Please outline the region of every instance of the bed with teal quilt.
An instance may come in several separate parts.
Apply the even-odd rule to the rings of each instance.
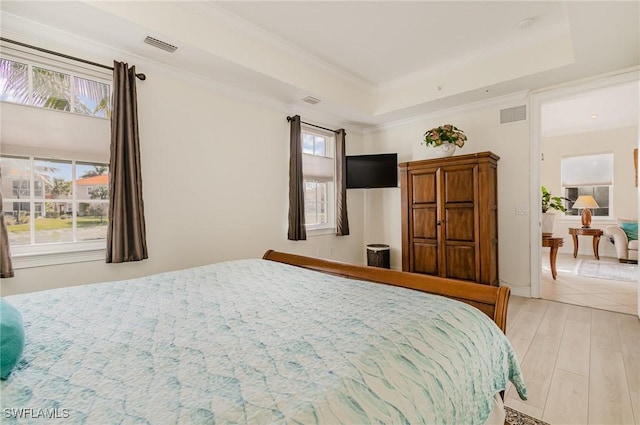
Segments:
[[[5,297],[22,314],[26,336],[23,356],[7,379],[1,381],[2,423],[45,423],[44,418],[60,423],[99,424],[485,424],[491,412],[494,398],[511,381],[523,399],[527,393],[512,346],[497,325],[483,312],[462,302],[440,296],[328,274],[263,259],[250,259],[225,262],[123,281],[101,283]]]

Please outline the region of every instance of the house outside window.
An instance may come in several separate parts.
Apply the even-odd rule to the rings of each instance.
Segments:
[[[11,193],[11,196],[3,198],[3,208],[10,245],[16,253],[25,252],[43,245],[89,241],[104,241],[106,237],[108,218],[109,193],[108,188],[109,180],[107,164],[43,159],[35,157],[3,156],[0,159],[1,184],[3,193]],[[88,182],[93,188],[91,193],[81,190]],[[18,186],[19,190],[9,190]]]
[[[335,135],[332,133],[319,131],[308,127],[302,127],[304,196],[305,200],[305,222],[307,230],[320,229],[335,229]]]
[[[7,49],[0,55],[0,101],[2,105],[2,124],[3,132],[0,183],[14,269],[87,261],[104,260],[108,219],[108,160],[109,156],[112,73],[99,70],[94,70],[78,65],[74,62],[18,50]],[[90,180],[92,173],[103,176],[97,180]]]
[[[576,156],[561,158],[561,170],[562,188],[564,197],[569,199],[564,202],[567,209],[564,216],[581,216],[581,211],[572,207],[580,195],[592,195],[599,207],[590,210],[594,217],[611,217],[613,213],[612,209],[613,177],[613,153],[601,154]]]

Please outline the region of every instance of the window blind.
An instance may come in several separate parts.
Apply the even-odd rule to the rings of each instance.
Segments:
[[[303,154],[303,172],[305,180],[314,180],[320,182],[329,182],[333,181],[333,171],[334,165],[333,158],[314,155],[307,154]]]
[[[561,158],[561,178],[563,187],[594,186],[605,186],[613,184],[613,153],[607,153],[605,154],[587,155]]]

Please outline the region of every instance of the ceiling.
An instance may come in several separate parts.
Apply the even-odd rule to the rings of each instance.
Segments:
[[[377,2],[371,3],[349,2],[227,2],[216,5],[267,32],[289,42],[328,63],[372,84],[386,84],[415,73],[443,67],[451,63],[464,61],[482,52],[499,49],[509,49],[551,32],[567,28],[564,8],[561,3],[475,2]],[[531,17],[535,21],[522,31],[517,24]]]
[[[640,84],[638,80],[611,85],[603,88],[597,88],[541,104],[541,123],[542,127],[541,136],[546,137],[559,136],[574,133],[584,133],[638,125],[640,118]]]
[[[1,1],[2,37],[25,37],[49,46],[59,46],[92,57],[86,42],[95,42],[134,57],[141,57],[237,91],[287,106],[291,111],[311,111],[340,119],[346,124],[365,127],[379,125],[464,104],[540,89],[640,65],[640,2],[632,1],[407,1],[282,1],[225,2],[197,1],[118,1],[96,2],[72,1]],[[148,35],[179,47],[175,53],[168,53],[142,43]],[[312,106],[302,101],[309,95],[322,102]]]

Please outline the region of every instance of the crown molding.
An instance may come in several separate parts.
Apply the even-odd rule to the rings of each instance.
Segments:
[[[530,91],[532,95],[543,97],[550,96],[559,96],[553,92],[563,92],[562,95],[573,92],[580,92],[586,89],[594,89],[604,87],[613,84],[636,80],[640,80],[640,66],[634,66],[606,73],[591,76],[554,85],[544,87]]]
[[[469,54],[422,69],[379,85],[375,87],[376,93],[383,93],[444,74],[471,67],[480,60],[486,60],[489,58],[496,58],[500,56],[517,50],[534,46],[557,38],[570,33],[570,29],[566,21],[545,28],[532,34],[525,38],[516,40],[508,40],[502,43],[479,49]]]
[[[230,30],[240,34],[249,36],[254,40],[260,40],[260,42],[270,47],[281,51],[297,59],[322,70],[332,75],[346,80],[360,89],[373,92],[376,86],[362,77],[338,67],[313,55],[293,44],[255,25],[217,5],[211,2],[184,2],[178,4],[187,11],[204,15]]]
[[[4,25],[2,29],[2,36],[8,38],[71,55],[81,56],[96,62],[112,61],[115,56],[134,64],[139,69],[144,70],[149,78],[153,78],[153,73],[162,73],[174,79],[203,85],[219,94],[235,100],[259,105],[289,115],[299,114],[313,120],[319,125],[335,128],[342,128],[353,133],[361,133],[364,127],[348,123],[337,115],[327,114],[301,105],[284,102],[210,78],[164,63],[100,43],[93,40],[84,38],[10,14],[12,26],[8,27]],[[2,43],[0,47],[0,53],[11,45]],[[6,13],[0,11],[0,18],[4,24],[7,20],[2,16]],[[32,54],[30,50],[21,48],[21,52]],[[23,31],[15,30],[20,27]]]
[[[364,128],[362,133],[368,135],[398,127],[399,127],[426,120],[426,119],[452,115],[495,106],[509,107],[519,105],[524,103],[528,104],[530,92],[529,89],[505,95],[499,96],[466,104],[443,109],[438,111],[417,115],[410,117]]]

